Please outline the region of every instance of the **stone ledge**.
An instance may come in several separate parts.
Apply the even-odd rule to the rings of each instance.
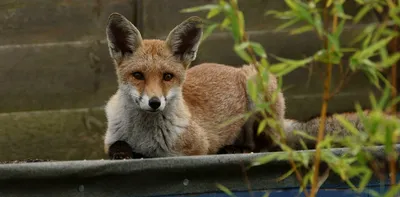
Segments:
[[[27,196],[54,196],[54,192],[60,197],[78,196],[95,197],[104,197],[137,196],[168,196],[172,197],[191,196],[227,196],[215,186],[218,183],[228,188],[238,196],[252,196],[248,191],[248,183],[250,183],[254,196],[263,196],[267,191],[273,196],[295,196],[299,194],[295,189],[300,185],[293,174],[280,181],[275,181],[291,169],[287,161],[273,161],[267,164],[252,167],[246,170],[247,182],[243,177],[243,168],[247,167],[257,158],[270,155],[267,152],[258,154],[237,154],[163,158],[157,158],[140,160],[110,161],[105,160],[50,162],[23,164],[6,164],[0,165],[0,195],[4,197]],[[321,196],[354,196],[348,185],[342,181],[336,174],[332,174],[323,183],[319,191]],[[365,188],[385,192],[391,182],[387,179],[382,182],[374,175]],[[372,154],[378,160],[384,160],[387,156],[382,145],[365,149]],[[327,151],[337,156],[345,154],[349,150],[345,148],[335,148]],[[359,184],[359,179],[352,179],[353,184]],[[316,150],[304,151],[312,154]],[[396,151],[400,149],[399,145],[395,145]]]

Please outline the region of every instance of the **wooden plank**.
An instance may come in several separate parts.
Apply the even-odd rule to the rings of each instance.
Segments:
[[[105,43],[79,42],[70,42],[66,43],[14,46],[12,47],[0,47],[0,58],[2,61],[0,65],[0,96],[3,100],[0,103],[0,112],[25,111],[52,109],[79,108],[100,106],[104,105],[106,101],[116,90],[117,85],[114,67],[110,60],[108,49]]]
[[[104,154],[102,144],[103,136],[106,128],[104,112],[102,109],[76,109],[74,110],[65,110],[45,111],[29,112],[7,113],[0,114],[0,136],[0,161],[32,159],[68,160],[101,159],[109,158]]]
[[[216,0],[176,0],[172,1],[166,0],[146,0],[142,1],[143,5],[143,9],[140,10],[143,13],[142,30],[144,36],[148,38],[164,38],[172,29],[174,27],[190,16],[196,15],[205,18],[207,14],[207,11],[191,13],[181,13],[181,9],[219,2]],[[271,15],[265,15],[265,12],[269,10],[277,10],[279,11],[288,10],[285,2],[276,0],[275,1],[257,0],[239,0],[239,8],[243,11],[245,19],[247,31],[252,31],[267,30],[272,31],[281,24],[288,22],[285,20],[278,19]],[[344,8],[346,14],[355,15],[359,9],[359,6],[353,1],[346,1]],[[372,13],[368,13],[360,23],[363,24],[376,21],[375,17]],[[221,15],[210,20],[215,21],[222,22],[223,14],[219,14]],[[298,24],[292,27],[298,27],[302,24]],[[323,6],[321,2],[318,6]]]
[[[113,12],[119,12],[129,18],[133,18],[132,0],[52,0],[6,0],[0,4],[8,5],[4,9],[0,9],[0,34],[4,39],[0,39],[0,45],[23,44],[49,42],[105,39],[105,27],[109,14]]]

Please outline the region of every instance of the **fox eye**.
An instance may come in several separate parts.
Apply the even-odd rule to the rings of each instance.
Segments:
[[[144,80],[144,77],[143,73],[139,72],[133,72],[132,75],[135,79],[140,80]]]
[[[168,81],[169,81],[173,78],[173,74],[169,73],[164,73],[163,78],[163,80]]]

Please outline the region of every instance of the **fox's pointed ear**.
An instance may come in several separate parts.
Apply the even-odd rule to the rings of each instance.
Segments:
[[[119,65],[123,59],[133,54],[142,43],[142,38],[140,33],[136,27],[127,19],[119,13],[112,13],[108,19],[108,24],[106,30],[108,45],[111,56]]]
[[[189,18],[180,24],[175,27],[169,34],[166,40],[166,44],[171,50],[174,56],[187,65],[194,60],[195,60],[203,31],[203,25],[202,20],[198,17],[194,16]]]

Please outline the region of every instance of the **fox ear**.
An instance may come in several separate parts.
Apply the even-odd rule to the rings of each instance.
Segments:
[[[189,18],[180,24],[175,27],[169,34],[166,40],[166,43],[172,52],[174,56],[187,65],[194,60],[195,60],[203,31],[203,23],[199,17],[194,16]]]
[[[140,33],[136,27],[127,19],[119,13],[112,13],[108,19],[108,24],[106,30],[107,37],[109,50],[111,56],[119,65],[123,59],[133,54],[142,43],[142,38]]]

